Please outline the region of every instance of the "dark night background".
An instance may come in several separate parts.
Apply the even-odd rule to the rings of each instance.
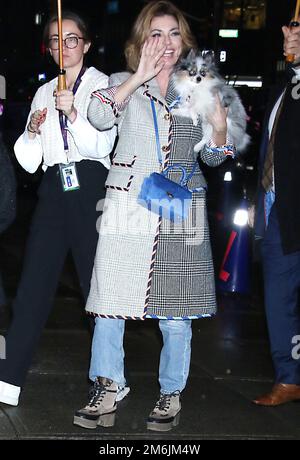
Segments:
[[[200,47],[228,50],[228,61],[222,70],[229,74],[262,75],[267,84],[275,79],[277,61],[282,60],[282,39],[280,26],[288,21],[294,1],[267,0],[263,1],[193,0],[177,0],[173,1],[185,12],[199,43]],[[48,15],[56,6],[56,0],[12,0],[1,3],[0,34],[0,72],[6,76],[8,87],[8,98],[23,100],[34,91],[38,73],[47,71],[48,77],[50,68],[48,56],[42,52],[42,34],[43,26]],[[124,68],[123,53],[124,43],[128,37],[130,28],[136,15],[145,2],[141,0],[121,0],[117,1],[107,0],[63,0],[63,7],[76,10],[89,19],[94,36],[94,45],[90,58],[91,63],[108,73]],[[240,26],[240,35],[238,39],[223,39],[218,37],[218,31],[224,20],[224,11],[231,4],[240,4],[247,8],[251,8],[253,4],[266,4],[266,17],[265,26],[257,30],[244,30]],[[34,20],[36,14],[42,14],[42,23],[37,25]]]
[[[284,67],[281,25],[288,23],[295,4],[294,0],[284,1],[272,0],[174,0],[174,2],[185,14],[197,39],[200,48],[214,49],[218,58],[221,50],[227,51],[227,62],[219,64],[221,73],[235,78],[239,76],[262,77],[263,87],[255,89],[244,86],[237,88],[250,116],[248,130],[252,138],[252,145],[244,159],[254,167],[254,173],[249,173],[245,180],[251,183],[253,189],[255,182],[255,169],[261,124],[268,92],[271,85],[282,76]],[[39,81],[39,74],[45,74],[46,81],[52,79],[56,74],[56,69],[48,55],[42,41],[43,28],[48,16],[56,10],[57,0],[12,0],[1,3],[0,34],[0,74],[5,75],[7,86],[7,96],[2,124],[3,136],[14,160],[13,145],[18,136],[23,132],[32,97],[38,88],[45,81]],[[142,0],[62,0],[63,7],[77,11],[86,18],[91,26],[93,45],[88,56],[88,64],[97,67],[108,74],[125,69],[123,50],[135,17],[146,2]],[[40,173],[29,175],[14,161],[19,184],[30,184],[38,182]],[[239,29],[239,38],[219,38],[219,28],[226,29]],[[214,177],[219,176],[214,171]]]
[[[0,439],[43,439],[76,440],[91,439],[94,450],[100,442],[145,439],[177,442],[215,439],[262,440],[300,439],[299,406],[291,403],[281,408],[257,408],[250,402],[253,398],[270,390],[274,375],[269,350],[269,343],[265,321],[261,265],[251,229],[246,226],[239,229],[245,251],[235,267],[249,268],[249,274],[240,276],[251,287],[249,296],[235,292],[218,292],[219,313],[215,319],[194,322],[191,376],[184,398],[183,416],[178,429],[169,437],[164,433],[150,437],[144,421],[152,407],[157,389],[156,372],[161,342],[156,330],[156,321],[128,321],[126,336],[126,365],[132,392],[119,411],[116,428],[84,431],[72,425],[73,411],[81,407],[88,394],[87,373],[90,356],[90,334],[79,283],[72,258],[68,256],[62,273],[51,313],[22,396],[20,408],[0,406]],[[243,204],[244,190],[249,201],[253,201],[257,183],[257,163],[262,124],[268,93],[272,85],[284,76],[283,40],[281,26],[289,22],[297,0],[172,0],[184,11],[201,48],[214,49],[217,58],[222,50],[227,52],[227,61],[219,64],[221,73],[234,81],[262,78],[262,87],[236,86],[249,116],[248,129],[252,142],[246,154],[234,160],[229,159],[217,168],[203,168],[208,183],[207,205],[216,280],[218,280],[223,258],[232,234],[234,212]],[[15,159],[13,145],[24,129],[32,98],[40,84],[39,74],[45,74],[45,81],[52,79],[57,73],[42,44],[43,27],[49,14],[56,9],[56,0],[0,0],[0,75],[6,76],[7,94],[2,117],[0,109],[0,141],[2,134],[15,169],[18,186],[16,221],[0,238],[0,271],[8,304],[0,309],[0,339],[11,319],[11,304],[17,292],[31,220],[37,201],[37,190],[42,174],[41,167],[34,175],[24,171]],[[89,19],[94,38],[88,64],[98,68],[107,74],[124,69],[123,49],[135,16],[146,2],[142,0],[62,0],[63,7],[77,11]],[[239,29],[239,38],[219,38],[219,29]],[[232,182],[224,182],[226,171],[232,172]]]

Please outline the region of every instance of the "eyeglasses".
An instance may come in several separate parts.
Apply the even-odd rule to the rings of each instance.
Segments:
[[[79,40],[84,40],[84,38],[82,37],[72,36],[64,39],[63,38],[63,42],[66,48],[73,49],[77,47],[79,42]],[[58,37],[54,37],[49,40],[49,48],[53,50],[58,50],[59,48],[59,41]]]

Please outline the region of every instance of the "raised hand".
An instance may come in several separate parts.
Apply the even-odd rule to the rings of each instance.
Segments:
[[[130,96],[134,93],[139,86],[153,78],[163,69],[164,63],[162,59],[161,59],[167,47],[165,42],[159,37],[150,37],[145,42],[142,48],[140,62],[137,71],[129,77],[127,81],[118,86],[117,90],[114,97],[116,103],[122,103]]]
[[[164,65],[162,58],[167,48],[166,43],[159,37],[149,37],[145,42],[142,48],[141,56],[139,65],[136,74],[139,80],[143,83],[153,78],[163,69]]]
[[[41,134],[40,127],[45,121],[46,120],[47,112],[47,108],[42,109],[44,110],[36,110],[31,116],[30,121],[27,127],[28,132],[32,135],[29,137],[35,137],[36,134]]]

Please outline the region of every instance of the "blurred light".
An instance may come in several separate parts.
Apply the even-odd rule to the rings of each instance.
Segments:
[[[263,85],[261,76],[244,76],[232,75],[228,75],[225,77],[229,85],[236,86],[245,86],[257,88],[261,88]]]
[[[237,29],[220,29],[219,32],[219,36],[223,38],[238,38],[239,34],[239,30]]]
[[[232,173],[230,172],[226,172],[224,176],[224,181],[228,182],[232,181]]]
[[[249,87],[254,87],[258,88],[262,87],[262,82],[253,82],[245,80],[246,81],[240,80],[238,82],[234,81],[229,81],[230,86],[231,85],[238,86],[245,86],[245,85]]]
[[[227,52],[225,51],[221,51],[220,54],[220,62],[226,62],[227,58]]]
[[[279,73],[280,72],[284,71],[286,67],[286,63],[285,60],[280,60],[278,61],[277,62],[276,69]]]
[[[6,99],[6,80],[4,76],[2,75],[0,75],[0,99]]]
[[[46,73],[41,73],[39,74],[38,75],[38,80],[41,81],[45,81],[46,79]]]
[[[213,50],[209,49],[203,49],[201,53],[202,57],[204,57],[207,55],[205,54],[210,54],[214,57],[215,56],[215,52]]]
[[[37,25],[41,25],[42,19],[42,15],[39,13],[38,12],[35,16],[35,24]]]
[[[254,167],[252,166],[246,166],[246,170],[254,171],[252,170],[254,170]]]
[[[108,14],[117,14],[119,11],[119,1],[117,0],[110,0],[107,5],[107,10]]]
[[[233,223],[238,226],[243,226],[247,225],[248,221],[248,211],[244,209],[240,209],[235,212]]]

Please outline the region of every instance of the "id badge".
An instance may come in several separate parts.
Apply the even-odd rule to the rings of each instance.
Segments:
[[[73,163],[65,164],[61,164],[59,165],[62,184],[64,192],[72,191],[80,189],[80,186],[78,177],[77,172],[76,165],[73,161]]]

